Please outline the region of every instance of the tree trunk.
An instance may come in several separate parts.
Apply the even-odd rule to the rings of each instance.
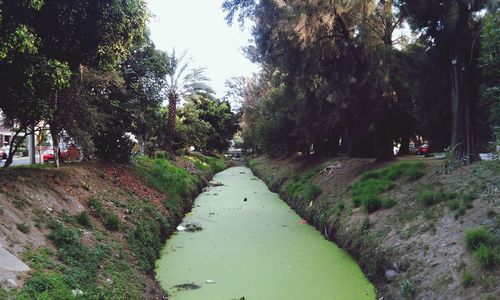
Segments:
[[[460,47],[455,45],[451,51],[451,87],[452,109],[452,134],[451,145],[456,145],[456,157],[459,159],[463,159],[465,163],[469,164],[471,162],[472,146],[470,119],[470,102],[466,70],[465,61],[465,53]]]
[[[54,123],[53,125],[51,122],[50,127],[50,131],[52,139],[53,145],[54,159],[55,165],[56,163],[56,168],[59,168],[60,166],[59,155],[59,140],[58,136],[59,132],[57,128]]]
[[[22,138],[18,139],[19,134],[23,131],[21,130],[17,130],[14,135],[11,139],[11,143],[9,149],[9,154],[7,159],[5,163],[4,164],[4,168],[8,167],[12,164],[14,155],[17,151],[18,148],[25,139],[27,134],[25,131],[25,134]]]
[[[168,116],[167,122],[166,143],[166,150],[172,150],[172,141],[174,136],[175,128],[176,116],[177,102],[177,98],[173,97],[169,97]]]
[[[409,137],[403,137],[402,139],[401,137],[401,142],[399,152],[398,151],[398,156],[404,155],[408,155],[410,153],[409,150],[409,145],[410,141]]]

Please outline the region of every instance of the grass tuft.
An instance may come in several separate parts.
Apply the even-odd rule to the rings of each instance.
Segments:
[[[464,237],[466,248],[470,251],[476,250],[482,245],[487,245],[491,244],[492,240],[491,234],[490,234],[489,230],[484,227],[478,227],[466,231],[465,233],[465,237]]]
[[[479,265],[484,269],[491,269],[497,265],[499,260],[498,253],[499,247],[495,247],[491,245],[485,244],[480,244],[476,251],[475,250],[474,256]]]

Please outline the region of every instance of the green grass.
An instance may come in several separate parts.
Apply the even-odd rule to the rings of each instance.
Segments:
[[[297,176],[289,181],[285,186],[285,190],[287,194],[295,198],[299,198],[308,201],[312,201],[316,199],[322,192],[320,188],[316,185],[310,182],[310,180],[314,175],[318,173],[320,167],[317,167],[310,170],[305,173],[301,176]]]
[[[420,178],[424,175],[425,164],[422,162],[398,162],[378,170],[365,172],[360,179],[362,181],[369,179],[379,179],[383,180],[394,181],[402,177],[409,181],[414,181]]]
[[[500,247],[496,247],[491,245],[485,244],[480,244],[476,251],[475,250],[474,256],[479,265],[484,269],[491,269],[497,265],[499,261],[499,256],[498,252],[500,249]]]
[[[461,285],[466,288],[474,284],[475,280],[476,280],[473,274],[472,274],[468,272],[464,272],[462,275],[461,280]]]
[[[492,239],[490,231],[484,227],[478,227],[466,231],[465,234],[464,238],[466,247],[469,251],[477,250],[482,244],[485,245],[489,245],[492,243]]]
[[[182,168],[176,166],[166,159],[153,159],[146,157],[138,157],[135,161],[134,170],[140,174],[147,182],[160,191],[168,194],[169,195],[182,195],[180,196],[188,195],[192,186],[195,177]]]
[[[25,223],[18,223],[17,225],[16,223],[16,228],[20,231],[25,234],[28,234],[30,231],[30,225],[29,225]]]
[[[431,206],[447,200],[450,200],[456,198],[456,194],[454,193],[447,192],[441,189],[434,188],[430,188],[422,191],[418,194],[417,199],[422,205],[427,206]]]
[[[382,197],[381,194],[395,187],[396,186],[395,181],[402,178],[408,181],[414,181],[420,178],[424,175],[425,164],[421,162],[398,162],[378,170],[370,171],[363,173],[360,178],[351,188],[352,201],[355,207],[361,206],[369,213],[376,211],[382,208],[390,208],[397,204],[394,200],[387,197]]]

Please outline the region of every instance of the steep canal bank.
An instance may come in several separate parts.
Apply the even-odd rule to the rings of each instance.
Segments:
[[[192,232],[180,231],[170,238],[162,251],[161,259],[157,261],[157,277],[161,284],[169,293],[171,299],[248,299],[375,299],[375,291],[351,257],[332,243],[325,240],[318,231],[306,224],[275,194],[269,191],[266,185],[252,174],[250,169],[243,167],[234,167],[215,175],[214,181],[222,183],[222,186],[214,186],[204,192],[196,199],[193,211],[185,217],[182,225],[196,224],[202,227],[202,231]]]
[[[408,157],[384,164],[377,163],[374,159],[356,159],[344,157],[322,158],[284,157],[273,159],[262,155],[249,160],[249,168],[298,213],[327,237],[352,255],[375,286],[379,297],[386,299],[499,299],[500,295],[498,259],[492,251],[487,262],[465,242],[478,233],[482,231],[489,250],[499,246],[498,233],[500,229],[498,186],[500,182],[498,161],[482,162],[465,167],[443,170],[446,161],[415,157]]]

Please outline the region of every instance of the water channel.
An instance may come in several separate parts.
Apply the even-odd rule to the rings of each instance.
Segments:
[[[182,225],[199,224],[204,229],[196,232],[178,231],[167,242],[157,263],[157,278],[163,287],[169,292],[170,299],[225,300],[245,298],[245,300],[262,299],[313,299],[317,300],[328,299],[375,299],[375,292],[371,283],[367,280],[354,260],[345,252],[332,243],[324,239],[321,234],[311,226],[303,223],[298,215],[294,212],[274,193],[246,167],[232,167],[216,175],[213,180],[225,185],[211,187],[197,197],[192,212],[185,216]],[[196,289],[185,288],[200,286]]]

